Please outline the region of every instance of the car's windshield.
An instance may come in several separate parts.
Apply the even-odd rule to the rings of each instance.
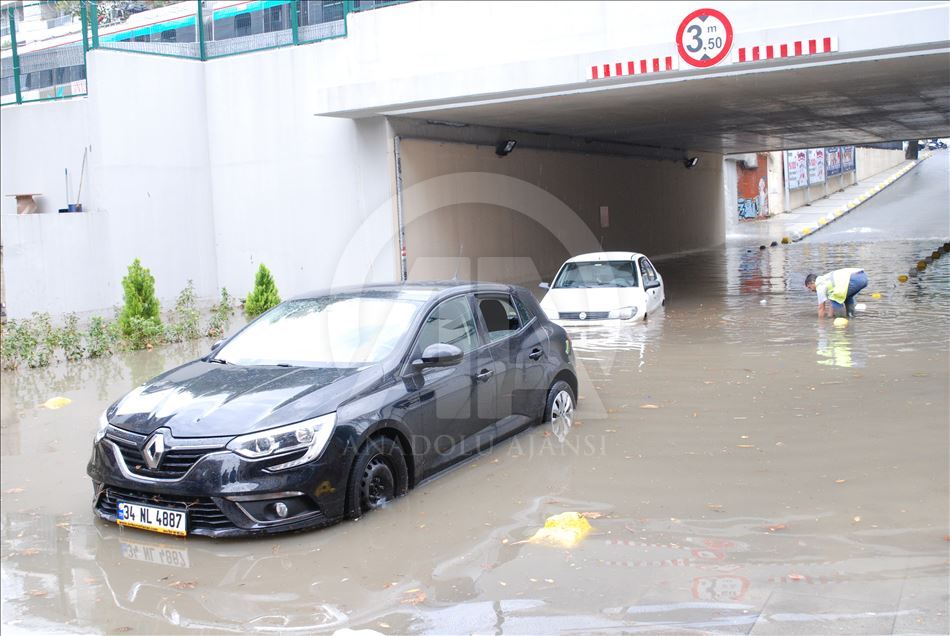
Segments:
[[[554,288],[585,288],[608,287],[635,287],[639,284],[633,261],[599,261],[597,262],[570,262],[565,264],[553,285]]]
[[[225,345],[215,356],[214,360],[239,365],[272,365],[349,367],[366,365],[380,360],[390,354],[409,329],[413,317],[425,299],[387,294],[376,296],[364,294],[349,294],[290,301],[275,307]]]

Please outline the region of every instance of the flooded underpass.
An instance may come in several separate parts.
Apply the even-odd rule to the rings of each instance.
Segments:
[[[901,285],[897,277],[943,242],[929,239],[853,243],[802,243],[777,247],[735,246],[658,262],[670,297],[665,313],[623,330],[572,332],[582,376],[577,422],[562,441],[543,427],[533,428],[362,519],[314,532],[252,540],[173,539],[94,520],[85,468],[99,415],[109,402],[159,372],[204,353],[207,342],[2,375],[2,585],[4,630],[133,633],[194,631],[327,631],[366,628],[386,633],[496,633],[708,631],[730,633],[948,633],[948,369],[950,365],[950,254]],[[865,267],[871,282],[860,298],[867,308],[844,328],[816,318],[814,296],[802,287],[805,274],[854,264]],[[585,514],[593,531],[573,548],[553,547],[527,541],[549,518],[567,510]],[[53,395],[73,400],[57,411],[40,406]]]

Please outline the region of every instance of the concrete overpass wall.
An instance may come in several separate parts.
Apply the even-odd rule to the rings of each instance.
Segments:
[[[129,263],[138,256],[156,277],[156,292],[166,308],[190,279],[201,296],[217,294],[202,64],[180,60],[106,52],[91,52],[89,98],[0,109],[2,131],[0,189],[4,194],[23,191],[41,192],[40,214],[17,215],[12,198],[3,197],[1,221],[7,315],[21,318],[33,311],[62,312],[108,311],[122,299],[121,280]],[[80,214],[57,214],[57,209],[67,206],[63,169],[69,168],[72,196],[77,194],[84,149],[88,152],[81,199],[85,211]]]
[[[687,171],[682,163],[610,155],[586,154],[519,147],[506,157],[497,157],[493,146],[411,139],[400,140],[409,279],[418,280],[458,277],[530,284],[552,276],[566,257],[600,249],[641,251],[654,256],[719,244],[723,239],[722,163],[717,155],[700,156],[699,166]],[[601,227],[601,208],[607,208],[608,227]]]

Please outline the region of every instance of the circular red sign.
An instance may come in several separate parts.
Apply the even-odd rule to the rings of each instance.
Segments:
[[[730,51],[733,40],[733,27],[724,14],[717,10],[709,8],[703,8],[690,13],[679,25],[676,36],[677,49],[681,58],[690,65],[702,68],[710,67],[722,61]]]

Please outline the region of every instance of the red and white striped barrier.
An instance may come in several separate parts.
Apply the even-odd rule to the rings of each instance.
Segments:
[[[734,62],[741,63],[803,56],[838,52],[838,37],[824,37],[812,39],[798,40],[777,44],[772,44],[738,47],[734,53]]]
[[[613,77],[636,75],[651,73],[678,70],[678,60],[672,56],[665,56],[597,65],[591,66],[589,80],[595,80]]]

